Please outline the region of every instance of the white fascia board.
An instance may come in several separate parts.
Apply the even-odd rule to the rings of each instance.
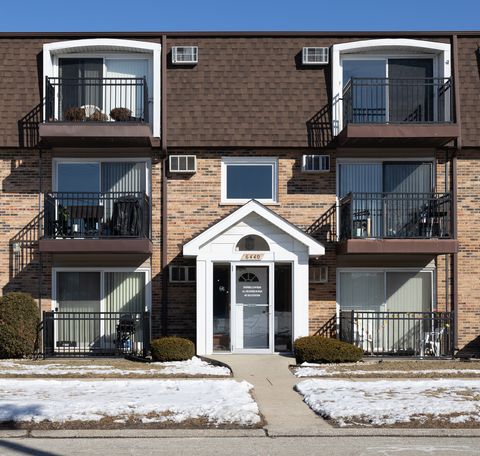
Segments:
[[[239,222],[251,213],[255,213],[292,237],[307,247],[310,256],[320,256],[325,254],[325,249],[323,245],[283,218],[261,204],[254,200],[253,199],[187,243],[183,247],[183,256],[197,257],[201,248],[210,241],[232,226]]]

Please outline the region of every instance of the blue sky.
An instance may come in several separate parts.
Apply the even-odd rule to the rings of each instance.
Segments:
[[[376,0],[175,0],[2,0],[0,14],[0,31],[152,31],[249,30],[450,30],[480,30],[480,0],[402,0],[398,1]]]

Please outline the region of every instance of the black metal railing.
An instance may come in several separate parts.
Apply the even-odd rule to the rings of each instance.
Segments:
[[[46,122],[81,122],[85,121],[98,122],[149,122],[149,98],[146,78],[61,78],[47,77],[46,84],[46,113],[45,118]]]
[[[411,238],[425,239],[436,238],[452,238],[452,200],[450,194],[424,193],[350,193],[339,201],[340,235],[340,240],[360,238],[392,238],[396,239]]]
[[[108,192],[104,193],[90,192],[53,192],[44,195],[44,237],[50,239],[73,238],[109,238],[113,237],[150,238],[150,219],[151,215],[149,199],[145,192]]]
[[[345,127],[348,123],[363,124],[412,123],[449,123],[454,121],[454,110],[452,82],[450,78],[424,78],[420,79],[406,78],[399,79],[387,78],[351,78],[344,87],[343,94],[343,123]]]
[[[123,356],[129,354],[147,355],[149,349],[150,333],[150,312],[43,312],[43,317],[40,327],[43,344],[43,357],[62,356],[88,356],[92,355],[105,356]]]
[[[363,349],[366,355],[386,355],[428,357],[449,357],[453,355],[454,346],[453,327],[453,314],[449,312],[382,312],[347,310],[339,312],[339,338],[343,341],[353,344]]]

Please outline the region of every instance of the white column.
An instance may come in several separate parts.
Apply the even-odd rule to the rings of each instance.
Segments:
[[[294,281],[293,285],[294,289],[293,312],[293,338],[294,340],[300,337],[307,336],[309,333],[309,270],[308,255],[304,255],[300,254],[298,260],[294,264]]]
[[[196,314],[197,318],[196,325],[196,349],[198,355],[207,355],[207,336],[206,332],[207,324],[207,312],[206,305],[207,301],[206,296],[206,286],[207,280],[206,261],[197,259],[196,266]]]

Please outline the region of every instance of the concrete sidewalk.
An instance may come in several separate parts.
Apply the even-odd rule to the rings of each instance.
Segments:
[[[239,380],[246,380],[254,386],[254,397],[267,423],[265,428],[270,436],[279,435],[315,435],[320,430],[331,430],[332,428],[327,422],[318,416],[304,403],[301,395],[294,390],[294,386],[299,380],[291,374],[288,368],[289,364],[295,364],[295,358],[279,355],[217,355],[212,357],[229,365],[232,369],[235,378]]]

